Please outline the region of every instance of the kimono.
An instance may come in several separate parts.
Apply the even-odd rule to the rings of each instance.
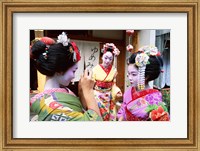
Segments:
[[[115,102],[116,94],[121,91],[120,90],[116,85],[114,80],[115,80],[117,72],[116,68],[112,66],[107,67],[109,68],[105,68],[101,65],[98,65],[93,68],[93,78],[95,81],[94,94],[101,114],[104,121],[116,121],[116,107]]]
[[[90,109],[86,111],[84,111],[80,101],[79,98],[74,95],[69,89],[63,88],[55,88],[47,90],[43,92],[38,94],[31,98],[30,104],[31,108],[31,110],[37,114],[38,116],[38,121],[101,121],[102,119],[95,111]]]
[[[121,107],[119,110],[117,115],[118,119],[122,116],[124,120],[131,121],[169,121],[169,114],[166,107],[165,106],[164,102],[162,100],[162,95],[160,91],[153,89],[149,89],[143,90],[139,92],[136,91],[135,88],[131,87],[125,93],[123,97],[123,102]]]

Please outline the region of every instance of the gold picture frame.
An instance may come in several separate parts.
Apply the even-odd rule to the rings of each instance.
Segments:
[[[200,0],[177,0],[173,1],[169,0],[154,0],[150,1],[146,0],[112,0],[108,1],[102,0],[75,0],[77,1],[69,0],[56,0],[56,2],[53,0],[28,0],[30,1],[22,0],[1,0],[0,4],[1,6],[1,22],[0,27],[1,31],[0,44],[1,49],[0,54],[0,75],[1,79],[0,90],[1,94],[0,107],[0,133],[1,131],[0,146],[0,150],[78,150],[88,150],[92,149],[99,150],[144,150],[154,151],[167,150],[185,151],[192,150],[200,150],[200,103],[198,102],[200,98],[199,89],[200,91],[200,82],[199,78],[200,68],[200,50],[199,46],[200,32]],[[79,13],[86,12],[104,12],[113,13],[117,12],[122,13],[133,13],[137,12],[148,13],[187,13],[188,21],[188,48],[187,52],[188,56],[188,63],[187,67],[188,77],[188,86],[187,90],[188,94],[188,137],[184,139],[169,139],[165,138],[161,139],[88,139],[30,139],[19,139],[13,138],[12,133],[13,126],[12,117],[13,112],[12,101],[13,101],[12,94],[12,89],[13,85],[12,80],[12,57],[13,59],[12,50],[13,41],[12,36],[13,20],[12,22],[13,13],[28,13],[30,12],[43,12],[47,13],[58,12],[75,12]]]

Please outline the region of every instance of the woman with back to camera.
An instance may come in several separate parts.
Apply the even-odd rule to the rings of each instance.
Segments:
[[[156,47],[152,46],[145,46],[141,48],[140,48],[138,52],[132,54],[129,59],[128,62],[128,73],[127,75],[131,85],[132,86],[125,91],[123,98],[123,102],[117,116],[119,121],[125,120],[126,121],[169,121],[169,114],[162,99],[162,95],[160,91],[150,88],[149,84],[149,81],[155,80],[159,75],[160,74],[163,63],[159,53]]]
[[[93,94],[94,81],[91,79],[92,73],[86,70],[81,78],[79,82],[79,95],[82,101],[71,91],[67,87],[71,81],[74,77],[78,66],[77,64],[81,57],[78,48],[74,42],[69,42],[67,36],[64,32],[58,36],[57,44],[53,44],[48,47],[44,41],[37,41],[31,48],[31,56],[35,61],[35,65],[38,71],[45,75],[46,75],[46,81],[44,91],[36,95],[32,98],[30,102],[31,106],[31,110],[35,112],[38,116],[38,121],[95,121],[102,120],[98,107]],[[82,104],[86,107],[84,109]]]

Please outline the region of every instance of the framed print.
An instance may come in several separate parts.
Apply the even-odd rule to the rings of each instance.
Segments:
[[[98,0],[79,0],[75,1],[45,0],[41,1],[35,0],[28,1],[20,0],[4,0],[0,2],[1,6],[1,36],[0,40],[1,52],[0,66],[1,74],[1,94],[0,109],[1,113],[0,120],[1,141],[1,150],[105,150],[176,150],[200,150],[200,143],[199,139],[200,133],[199,127],[200,123],[199,114],[200,103],[197,101],[200,99],[199,88],[200,57],[199,52],[200,20],[199,16],[200,12],[200,0],[192,0],[188,1],[184,0],[170,1],[157,0],[153,1],[141,1],[127,0],[123,1],[115,0],[108,1]],[[115,30],[118,35],[127,29],[142,30],[163,30],[167,29],[170,33],[170,74],[171,78],[170,105],[170,110],[171,118],[169,122],[124,122],[63,122],[44,122],[30,121],[29,92],[30,81],[29,72],[29,50],[31,31],[44,30],[47,36],[50,30],[60,31],[71,30],[90,33],[93,32]],[[127,73],[118,73],[124,78]],[[125,83],[120,83],[122,90]],[[115,40],[115,42],[120,42],[120,40]],[[99,41],[100,37],[95,39]]]

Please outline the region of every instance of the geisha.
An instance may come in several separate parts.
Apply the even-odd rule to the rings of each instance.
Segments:
[[[149,83],[149,81],[155,80],[159,75],[160,74],[163,63],[159,53],[156,47],[152,46],[145,46],[141,48],[140,48],[138,52],[132,54],[129,59],[128,62],[128,71],[127,75],[131,85],[124,94],[123,98],[123,102],[117,116],[119,121],[123,120],[132,121],[169,121],[169,114],[162,99],[162,95],[161,92],[155,89],[150,88]]]
[[[92,73],[87,71],[86,70],[84,74],[81,78],[79,82],[79,95],[80,99],[69,89],[67,87],[71,81],[75,76],[75,73],[78,67],[78,62],[81,58],[78,47],[77,47],[76,43],[68,41],[67,35],[63,32],[58,38],[57,43],[47,46],[47,42],[39,40],[31,47],[31,56],[34,60],[35,65],[38,71],[43,74],[46,75],[46,79],[44,91],[32,97],[30,101],[31,109],[34,112],[38,115],[37,121],[95,121],[102,120],[100,114],[99,109],[95,100],[93,92],[94,82],[91,78],[92,78]]]
[[[94,94],[98,104],[98,106],[100,110],[101,115],[104,121],[115,121],[116,119],[116,112],[115,99],[118,97],[122,96],[121,90],[116,86],[116,81],[117,71],[113,64],[114,57],[116,57],[118,56],[120,52],[113,43],[106,43],[103,47],[102,51],[103,53],[102,60],[102,64],[100,64],[94,67],[93,70],[93,80],[95,80]]]

